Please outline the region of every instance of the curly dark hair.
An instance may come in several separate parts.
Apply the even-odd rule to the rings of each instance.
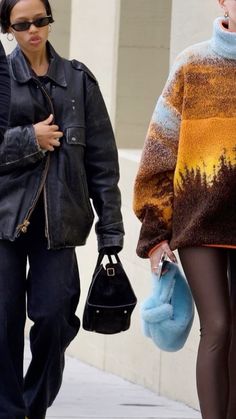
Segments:
[[[10,18],[11,12],[13,8],[20,0],[1,0],[0,7],[0,18],[1,32],[3,33],[7,33],[9,29],[11,23],[10,22]],[[44,4],[46,11],[47,15],[51,15],[52,17],[52,10],[50,4],[48,0],[39,0]]]

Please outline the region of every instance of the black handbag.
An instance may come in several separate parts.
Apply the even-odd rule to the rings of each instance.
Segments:
[[[106,255],[109,261],[104,267],[102,263],[105,253],[101,252],[98,257],[97,263],[95,269],[89,289],[83,313],[83,321],[82,325],[85,330],[104,334],[115,334],[126,330],[130,328],[131,314],[137,302],[137,299],[129,280],[125,272],[121,262],[117,254],[112,255]],[[112,258],[115,258],[116,262],[114,263]]]

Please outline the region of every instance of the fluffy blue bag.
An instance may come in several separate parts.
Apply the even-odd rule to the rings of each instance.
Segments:
[[[144,335],[151,338],[156,345],[162,350],[172,352],[180,350],[184,345],[190,332],[194,317],[194,305],[191,292],[187,283],[177,264],[164,260],[159,278],[157,274],[152,274],[153,288],[153,294],[141,304],[141,316]]]

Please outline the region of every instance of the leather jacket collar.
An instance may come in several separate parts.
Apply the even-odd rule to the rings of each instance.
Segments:
[[[12,66],[12,73],[13,79],[22,84],[27,83],[30,79],[35,78],[27,62],[26,58],[18,45],[9,56]],[[62,58],[58,55],[52,46],[48,41],[47,46],[50,58],[50,62],[48,71],[47,76],[50,79],[56,84],[62,87],[67,87],[67,82],[66,80],[64,67]]]

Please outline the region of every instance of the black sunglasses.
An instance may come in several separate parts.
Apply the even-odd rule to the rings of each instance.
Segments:
[[[15,23],[9,26],[12,28],[16,31],[19,32],[28,30],[31,26],[32,24],[38,28],[44,27],[54,22],[52,16],[47,16],[39,18],[38,18],[33,21],[27,21]]]

